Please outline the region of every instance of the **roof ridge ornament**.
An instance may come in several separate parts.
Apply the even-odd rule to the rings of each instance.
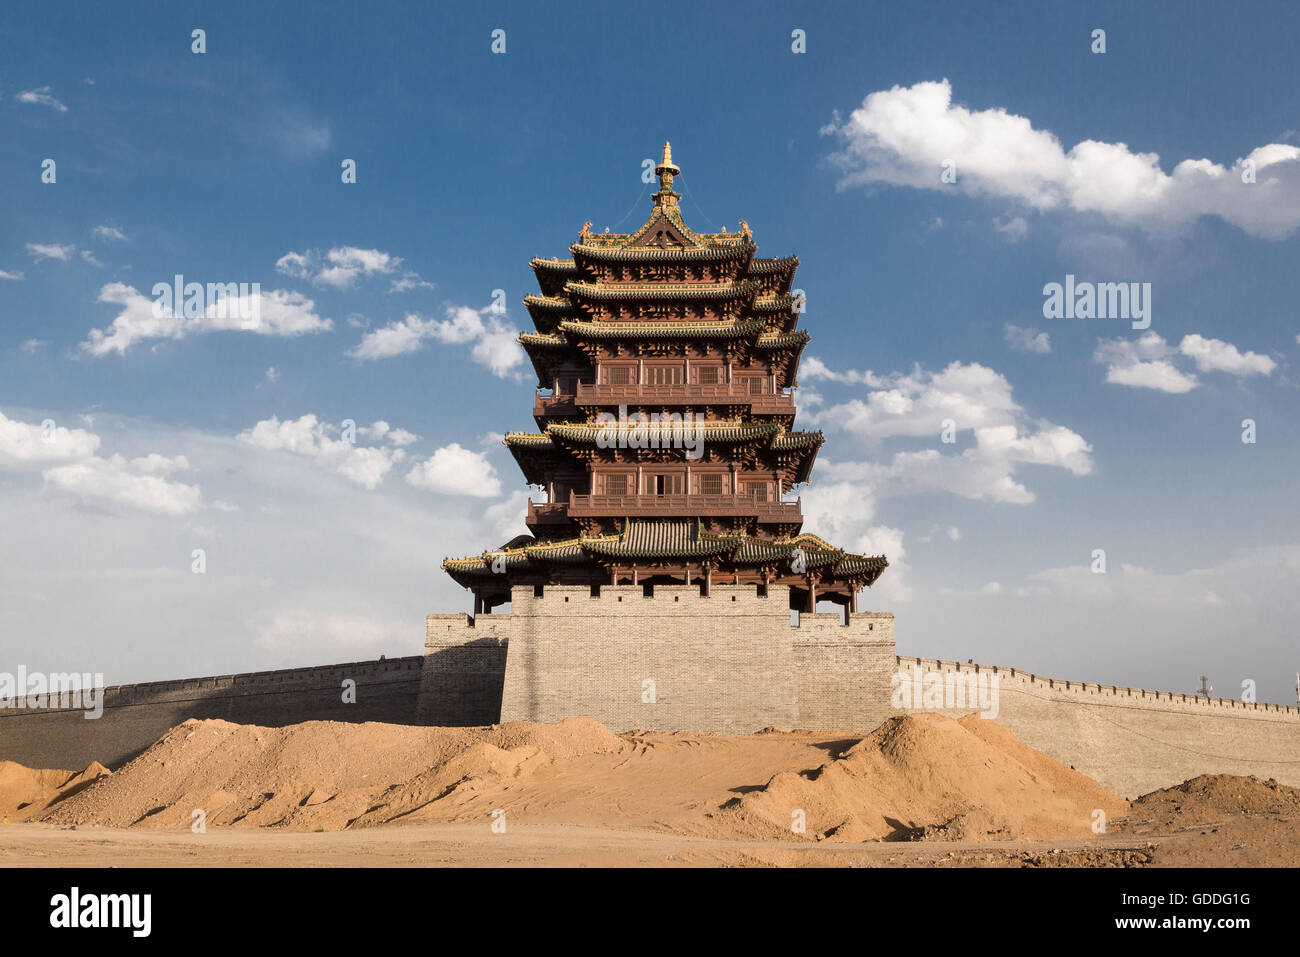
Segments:
[[[682,197],[672,189],[675,176],[680,174],[681,170],[672,160],[670,143],[666,141],[663,148],[661,162],[656,166],[654,171],[660,182],[660,190],[653,195],[655,207],[676,207]]]

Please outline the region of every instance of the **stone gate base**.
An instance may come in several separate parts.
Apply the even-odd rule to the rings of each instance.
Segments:
[[[639,729],[750,732],[773,726],[871,731],[888,716],[889,679],[895,668],[892,614],[859,611],[844,622],[841,614],[802,614],[792,627],[787,586],[769,586],[764,596],[755,586],[715,585],[705,597],[697,586],[657,586],[647,591],[641,586],[602,586],[595,595],[588,586],[514,587],[508,615],[430,615],[427,624],[427,654],[420,701],[420,720],[442,725],[473,725],[515,720],[550,722],[585,714],[615,731]]]

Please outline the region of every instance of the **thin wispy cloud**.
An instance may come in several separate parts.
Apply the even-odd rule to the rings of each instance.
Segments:
[[[54,260],[62,262],[69,261],[76,250],[76,245],[27,243],[26,248],[33,261],[38,262],[45,260]]]
[[[59,112],[68,112],[68,107],[54,97],[51,87],[47,85],[36,89],[23,91],[17,94],[14,98],[21,103],[40,105],[49,107]]]

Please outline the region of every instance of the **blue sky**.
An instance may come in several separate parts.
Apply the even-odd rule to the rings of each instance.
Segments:
[[[437,568],[444,555],[474,553],[514,535],[526,492],[498,434],[529,427],[534,383],[512,340],[529,322],[519,300],[534,288],[528,258],[564,254],[584,222],[628,232],[650,208],[641,164],[671,138],[687,222],[704,231],[749,222],[764,256],[799,254],[811,341],[801,376],[801,422],[828,434],[804,502],[808,528],[851,548],[886,551],[894,565],[863,604],[896,613],[900,652],[1006,664],[1075,679],[1187,691],[1203,669],[1226,696],[1255,679],[1261,699],[1292,702],[1300,540],[1293,488],[1300,461],[1296,384],[1300,140],[1293,44],[1300,18],[1293,4],[1043,6],[708,4],[664,14],[607,5],[167,4],[7,7],[0,28],[0,460],[0,666],[103,671],[110,683],[419,652],[424,613],[465,607],[467,598]],[[152,321],[151,288],[179,273],[192,281],[261,283],[262,327]],[[1042,287],[1066,278],[1152,284],[1150,330],[1116,319],[1045,319]],[[343,160],[356,160],[357,183],[340,182]],[[192,53],[192,30],[206,30],[206,53]],[[1092,573],[1093,550],[1106,550],[1107,573]],[[940,441],[942,419],[954,419],[956,442]],[[1256,442],[1241,442],[1243,419],[1256,421]],[[1106,30],[1106,53],[1091,52],[1095,28]],[[490,52],[496,28],[505,30],[505,54]],[[43,160],[55,160],[56,182],[42,183]]]

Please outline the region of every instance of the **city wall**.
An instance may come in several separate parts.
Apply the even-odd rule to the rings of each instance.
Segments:
[[[310,720],[472,726],[512,720],[555,721],[574,714],[587,714],[614,730],[679,730],[749,732],[772,726],[868,733],[897,711],[891,703],[891,677],[917,668],[967,681],[997,681],[997,721],[1023,741],[1130,797],[1204,773],[1251,774],[1300,787],[1300,708],[1046,678],[1012,668],[895,656],[893,615],[871,612],[852,614],[846,626],[838,614],[802,614],[792,627],[786,589],[715,585],[707,598],[694,586],[656,586],[648,596],[641,586],[571,587],[517,588],[508,614],[428,616],[426,656],[105,688],[103,717],[88,721],[80,710],[0,708],[0,758],[31,766],[79,769],[95,759],[114,769],[137,755],[170,728],[188,718],[216,718],[274,727]],[[343,704],[343,681],[356,681],[356,704]],[[956,717],[978,709],[974,703],[945,711]]]
[[[997,721],[1027,744],[1081,771],[1129,798],[1204,773],[1252,774],[1300,787],[1300,708],[1045,678],[1016,669],[895,656],[893,615],[869,612],[852,615],[846,626],[839,614],[804,614],[791,626],[785,587],[772,586],[764,598],[752,587],[715,586],[707,598],[694,586],[656,586],[648,596],[640,586],[602,587],[595,596],[585,587],[551,586],[543,589],[515,588],[507,615],[430,615],[421,717],[435,724],[486,723],[496,720],[556,721],[573,714],[587,714],[614,730],[678,730],[750,732],[773,726],[869,733],[890,716],[904,712],[890,701],[894,673],[926,672],[997,681]],[[938,709],[956,718],[979,709],[975,702],[963,708]]]
[[[109,687],[103,689],[103,713],[98,719],[87,719],[83,710],[0,707],[0,760],[12,760],[31,767],[81,769],[95,759],[114,770],[142,752],[169,729],[189,718],[218,718],[234,722],[276,727],[311,720],[414,723],[423,657],[412,657]],[[348,678],[355,682],[355,704],[345,704],[343,684]]]
[[[1012,668],[899,656],[898,671],[909,674],[917,665],[925,672],[971,676],[997,676],[998,700],[997,722],[1012,731],[1022,742],[1083,772],[1127,799],[1201,774],[1224,773],[1270,778],[1300,788],[1300,708],[1047,678]],[[976,709],[968,707],[944,711],[954,717]]]

